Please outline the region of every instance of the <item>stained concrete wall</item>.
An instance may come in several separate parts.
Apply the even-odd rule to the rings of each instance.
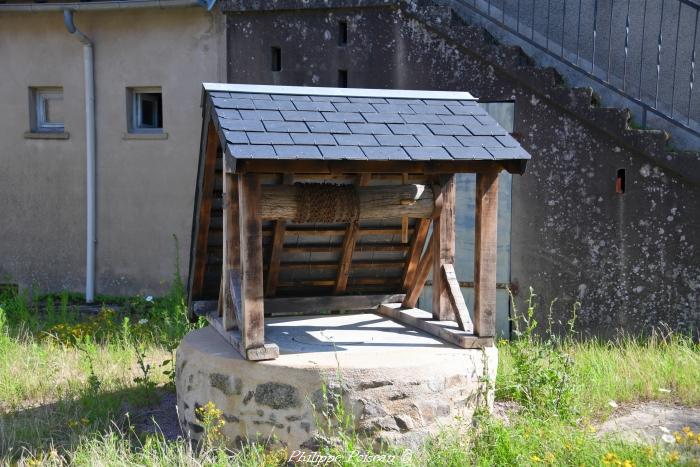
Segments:
[[[697,329],[700,322],[700,240],[696,233],[700,227],[700,189],[628,150],[609,135],[585,124],[550,100],[526,88],[480,59],[469,43],[456,44],[431,31],[423,23],[390,6],[349,8],[350,2],[337,3],[347,8],[328,9],[323,3],[260,0],[251,4],[227,1],[229,58],[228,76],[229,82],[335,86],[338,68],[347,69],[350,87],[377,87],[413,89],[466,90],[486,101],[515,100],[515,130],[533,156],[526,175],[513,179],[511,280],[520,287],[520,297],[531,284],[538,294],[541,321],[545,316],[551,300],[556,298],[555,319],[567,320],[574,301],[580,301],[579,325],[586,333],[609,336],[621,327],[632,333],[646,332],[663,323],[680,330]],[[272,73],[269,58],[272,45],[282,47],[282,71]],[[349,28],[348,46],[337,46],[337,20],[347,20]],[[615,178],[620,168],[626,169],[626,194],[615,194]]]
[[[201,112],[200,108],[201,82],[225,79],[225,43],[223,15],[195,8],[78,12],[75,16],[76,25],[95,42],[97,165],[97,293],[115,294],[160,293],[167,288],[174,272],[175,252],[173,233],[180,241],[179,259],[186,270],[200,133]],[[33,285],[42,290],[83,290],[85,277],[85,236],[86,196],[84,97],[82,45],[65,31],[61,12],[53,13],[0,13],[0,103],[0,205],[3,211],[0,226],[0,282],[16,282],[23,286]],[[130,86],[162,86],[165,139],[126,140],[126,88]],[[65,140],[37,140],[23,138],[29,127],[29,86],[63,86],[65,127],[71,138]]]

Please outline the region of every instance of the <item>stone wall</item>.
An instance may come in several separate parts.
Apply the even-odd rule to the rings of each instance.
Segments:
[[[530,285],[537,291],[541,320],[555,297],[555,320],[568,320],[573,302],[580,301],[579,326],[586,333],[610,337],[620,329],[639,334],[664,324],[679,330],[696,330],[700,322],[700,237],[696,234],[700,226],[699,160],[664,153],[664,135],[627,128],[627,114],[619,109],[594,109],[591,90],[568,89],[553,71],[537,69],[518,49],[499,46],[482,30],[459,22],[443,9],[377,1],[300,2],[289,0],[251,2],[228,1],[223,4],[228,17],[229,82],[330,86],[338,85],[338,70],[347,70],[348,86],[469,91],[484,101],[511,100],[515,102],[515,132],[533,156],[525,176],[513,179],[511,280],[522,298]],[[282,71],[271,71],[269,56],[273,46],[282,48]],[[338,46],[338,21],[348,21],[348,45]],[[618,170],[625,170],[625,194],[615,193]]]
[[[333,419],[333,410],[341,400],[353,420],[345,430],[355,430],[375,446],[386,444],[416,447],[429,435],[435,435],[441,428],[460,420],[468,424],[476,407],[492,407],[494,390],[484,380],[496,381],[497,351],[495,347],[483,349],[460,349],[447,344],[407,345],[380,352],[373,348],[306,353],[297,349],[293,352],[283,352],[277,360],[258,362],[246,361],[211,327],[188,333],[177,350],[176,386],[178,399],[178,414],[184,434],[197,441],[205,430],[196,409],[210,402],[223,412],[223,433],[233,448],[247,440],[281,445],[289,449],[316,450],[328,434],[321,429],[327,422],[324,411]]]

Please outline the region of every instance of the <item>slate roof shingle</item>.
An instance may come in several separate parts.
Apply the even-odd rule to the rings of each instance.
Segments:
[[[528,160],[530,156],[468,93],[429,91],[374,90],[225,84],[204,84],[204,98],[210,98],[213,112],[228,144],[228,152],[236,159],[410,160]]]

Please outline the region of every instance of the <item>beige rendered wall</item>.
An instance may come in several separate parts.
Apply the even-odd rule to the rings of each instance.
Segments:
[[[95,42],[97,165],[97,209],[96,292],[104,294],[162,293],[168,286],[174,272],[175,254],[173,234],[180,240],[179,256],[183,273],[187,268],[192,209],[201,123],[201,82],[225,80],[225,29],[222,15],[199,8],[123,10],[75,13],[75,24]],[[61,13],[0,13],[0,236],[0,283],[10,281],[25,286],[35,285],[39,289],[84,291],[86,190],[83,56],[82,44],[65,30]],[[123,139],[126,131],[126,88],[132,86],[161,86],[163,95],[163,125],[168,139],[137,140]],[[36,140],[23,137],[29,126],[29,86],[63,86],[64,98],[64,118],[69,140]]]

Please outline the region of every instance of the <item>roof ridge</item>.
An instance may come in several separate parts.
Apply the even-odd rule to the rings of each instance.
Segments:
[[[468,92],[450,91],[380,89],[319,87],[309,86],[285,86],[230,83],[203,83],[203,91],[208,92],[231,92],[285,95],[326,96],[351,97],[375,97],[390,98],[459,100],[476,101],[477,99]]]

